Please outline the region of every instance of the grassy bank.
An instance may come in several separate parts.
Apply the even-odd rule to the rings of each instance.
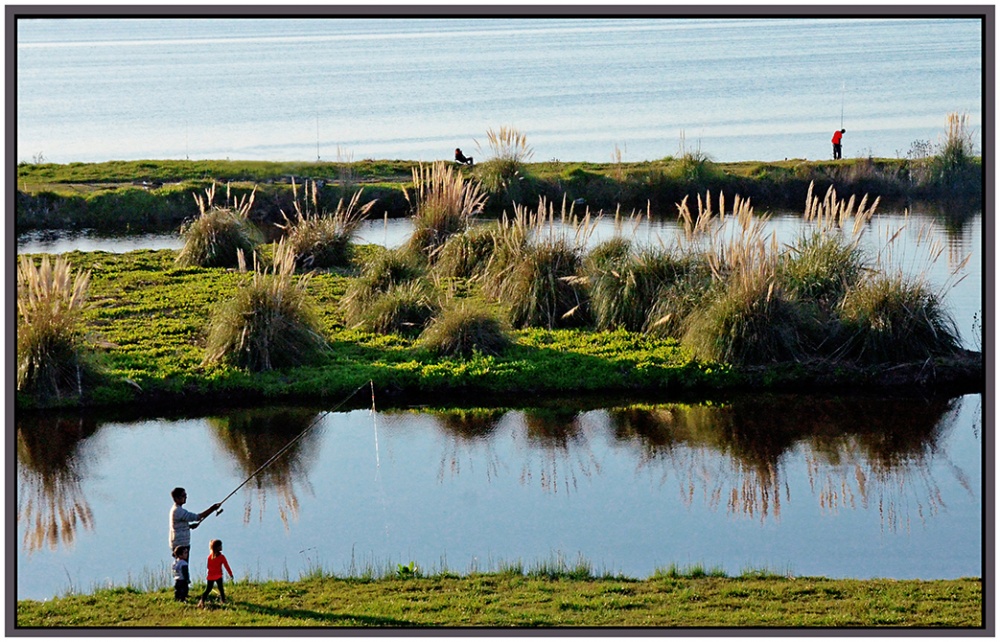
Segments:
[[[17,602],[16,626],[24,631],[37,628],[226,627],[288,628],[293,627],[413,628],[432,627],[689,627],[799,627],[971,629],[983,627],[982,584],[978,579],[927,581],[903,580],[835,580],[816,578],[757,577],[753,572],[738,578],[717,577],[703,573],[659,573],[644,581],[620,577],[593,577],[587,572],[524,572],[520,569],[488,574],[419,576],[400,569],[397,578],[371,579],[344,579],[321,576],[296,581],[240,582],[227,585],[228,604],[211,601],[204,610],[195,607],[196,596],[183,605],[173,601],[172,588],[146,592],[131,588],[108,589],[41,602],[26,600]]]
[[[85,386],[84,395],[45,399],[18,393],[18,408],[55,405],[118,405],[207,401],[256,402],[304,399],[337,400],[371,380],[383,397],[404,393],[418,397],[437,393],[456,398],[468,393],[491,395],[648,391],[654,390],[676,394],[745,389],[802,390],[868,390],[884,388],[913,392],[930,389],[937,393],[972,391],[981,386],[981,369],[937,359],[931,368],[926,362],[862,367],[799,362],[740,369],[696,358],[675,339],[624,330],[598,331],[580,328],[550,330],[537,328],[512,331],[513,344],[500,356],[477,353],[468,358],[437,356],[406,336],[373,334],[347,327],[340,301],[352,280],[350,270],[323,270],[309,279],[307,293],[317,304],[321,332],[333,348],[314,364],[255,373],[220,363],[204,364],[207,329],[213,308],[230,298],[245,276],[228,268],[176,267],[172,250],[121,253],[75,252],[64,255],[76,269],[90,271],[90,301],[84,312],[84,337],[104,375]],[[364,263],[377,248],[360,246],[354,261]],[[455,280],[449,285],[458,292],[469,285]]]
[[[291,178],[318,180],[321,205],[328,209],[360,187],[363,201],[377,199],[371,217],[402,216],[411,212],[402,188],[407,187],[416,161],[301,162],[199,161],[164,160],[58,164],[20,164],[17,176],[16,226],[18,230],[89,228],[122,231],[160,230],[178,226],[197,212],[191,193],[198,193],[214,181],[229,184],[242,195],[257,187],[257,203],[253,215],[260,222],[280,222],[282,212],[292,212]],[[637,163],[579,163],[554,161],[524,164],[515,184],[491,192],[485,211],[496,216],[518,204],[534,205],[541,196],[558,203],[564,198],[586,204],[592,211],[649,210],[658,215],[673,215],[678,202],[708,191],[752,199],[759,209],[800,209],[811,182],[819,194],[832,185],[842,194],[879,194],[887,205],[915,200],[957,202],[961,209],[974,209],[981,200],[981,158],[964,161],[961,182],[934,178],[933,159],[851,159],[839,161],[790,160],[771,162],[714,163],[706,158],[689,156]],[[477,176],[478,168],[462,168],[466,176]]]

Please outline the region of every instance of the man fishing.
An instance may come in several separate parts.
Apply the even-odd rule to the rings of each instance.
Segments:
[[[832,138],[833,150],[833,156],[834,160],[842,159],[842,145],[841,143],[843,134],[846,133],[846,129],[842,129],[835,131]]]
[[[178,487],[171,492],[174,503],[170,511],[170,520],[169,531],[170,547],[172,554],[177,546],[185,546],[190,547],[190,529],[197,527],[198,523],[220,507],[219,503],[214,504],[203,512],[197,514],[182,508],[187,499],[186,489]]]

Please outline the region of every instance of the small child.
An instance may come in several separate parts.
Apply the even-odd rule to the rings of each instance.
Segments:
[[[175,561],[172,567],[175,583],[174,587],[175,593],[175,600],[180,601],[185,601],[189,594],[190,577],[188,560],[189,554],[189,546],[177,546],[174,550],[174,555]]]
[[[207,559],[207,586],[198,603],[199,608],[203,608],[205,599],[209,594],[214,584],[217,584],[220,596],[220,602],[224,604],[226,602],[224,589],[222,568],[224,566],[231,580],[233,578],[233,574],[226,558],[222,553],[222,544],[221,540],[215,539],[210,542],[210,553]]]

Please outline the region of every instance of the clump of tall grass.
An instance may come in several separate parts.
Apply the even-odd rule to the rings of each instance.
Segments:
[[[940,145],[938,153],[931,158],[928,164],[930,185],[939,189],[971,191],[978,187],[981,189],[981,176],[979,163],[975,162],[975,152],[974,137],[969,125],[969,115],[962,113],[950,113],[947,117],[947,127],[944,139]]]
[[[647,248],[636,254],[610,260],[603,269],[590,273],[590,304],[596,327],[600,329],[622,328],[639,332],[646,326],[650,312],[659,297],[660,292],[682,278],[686,270],[685,261],[666,250]],[[592,263],[599,264],[602,260],[593,258]]]
[[[502,321],[490,312],[467,305],[457,305],[443,311],[424,331],[420,338],[420,345],[439,356],[470,358],[475,353],[496,356],[502,354],[512,343],[510,336]]]
[[[352,241],[358,229],[374,205],[374,200],[359,206],[361,190],[357,191],[349,201],[340,200],[334,213],[321,211],[318,204],[317,187],[315,181],[307,181],[304,187],[305,197],[300,199],[297,186],[293,180],[292,184],[294,212],[291,218],[283,213],[285,224],[277,226],[284,230],[286,242],[293,252],[297,267],[305,269],[336,267],[345,267],[350,265]]]
[[[353,325],[368,332],[379,334],[397,334],[405,336],[414,336],[420,334],[440,310],[439,298],[432,284],[425,277],[392,285],[383,293],[371,299],[366,306],[352,317]]]
[[[433,261],[437,252],[450,236],[466,231],[473,215],[481,211],[486,199],[477,181],[464,179],[461,172],[443,162],[436,162],[429,166],[421,165],[413,170],[413,189],[415,202],[410,202],[415,211],[413,219],[414,230],[406,248],[420,253]],[[406,191],[408,202],[411,195]]]
[[[679,217],[682,223],[681,247],[696,251],[711,277],[699,301],[692,301],[690,313],[673,327],[683,327],[682,343],[700,358],[742,365],[799,359],[803,353],[803,333],[808,320],[787,296],[777,281],[779,247],[773,234],[768,238],[764,229],[765,218],[756,216],[748,200],[735,197],[731,212],[727,213],[725,199],[720,195],[718,212],[714,208],[709,194],[703,202],[699,195],[697,217],[688,208],[686,198],[679,206]],[[650,316],[652,325],[667,319],[663,309],[655,309]],[[737,229],[729,229],[729,221],[736,221]]]
[[[527,143],[527,136],[512,126],[501,126],[498,130],[490,129],[485,133],[489,152],[484,152],[477,140],[476,144],[481,153],[489,159],[477,165],[477,175],[486,190],[492,194],[503,192],[516,196],[519,182],[525,178],[525,165],[533,155],[533,150]]]
[[[376,300],[396,286],[421,278],[426,274],[426,267],[421,256],[403,249],[382,251],[362,268],[361,274],[349,284],[341,302],[341,306],[349,325],[356,325],[361,322],[366,312]]]
[[[184,245],[176,259],[176,263],[181,266],[222,267],[234,267],[238,264],[237,253],[252,254],[263,241],[263,235],[249,217],[256,191],[239,199],[231,197],[228,184],[226,205],[214,205],[216,184],[212,184],[204,196],[194,195],[199,211],[195,219],[181,227],[180,233],[184,240]]]
[[[896,274],[874,274],[846,292],[839,311],[843,330],[841,341],[843,355],[864,363],[906,362],[954,353],[960,346],[957,327],[937,296],[920,279]]]
[[[328,343],[320,332],[320,323],[306,290],[311,274],[296,277],[294,251],[288,244],[280,240],[275,249],[272,268],[260,268],[255,257],[254,267],[249,281],[238,288],[234,298],[218,307],[213,313],[208,333],[204,363],[225,363],[255,372],[295,366],[313,362],[328,349]],[[241,251],[239,257],[239,270],[247,273],[245,260]]]
[[[502,231],[500,223],[473,225],[461,233],[450,236],[437,254],[434,266],[435,271],[442,276],[466,278],[473,278],[484,274],[501,243],[499,236]]]
[[[864,254],[858,245],[857,239],[851,240],[817,231],[810,234],[803,234],[782,256],[778,266],[778,277],[788,294],[798,300],[812,302],[825,313],[831,313],[839,303],[848,289],[856,284],[863,275],[866,265]]]
[[[586,280],[581,274],[583,250],[588,236],[593,230],[588,217],[580,222],[563,203],[562,216],[563,228],[572,227],[575,239],[570,240],[568,232],[556,233],[554,223],[554,208],[543,199],[534,213],[518,206],[515,211],[515,219],[503,237],[507,246],[500,251],[505,256],[495,268],[488,268],[489,278],[485,292],[508,307],[511,323],[517,327],[539,326],[549,328],[586,325],[589,321],[589,308],[587,304]]]
[[[27,255],[20,255],[17,269],[17,390],[34,393],[41,397],[60,396],[71,392],[82,395],[84,380],[96,371],[85,350],[83,335],[83,323],[90,282],[90,272],[73,271],[68,260],[61,256],[52,261],[45,255],[38,266]]]
[[[741,365],[751,365],[799,359],[803,354],[803,332],[807,327],[806,321],[798,309],[776,285],[773,275],[758,271],[747,271],[730,278],[719,288],[717,293],[691,313],[685,322],[686,329],[681,342],[700,358]]]

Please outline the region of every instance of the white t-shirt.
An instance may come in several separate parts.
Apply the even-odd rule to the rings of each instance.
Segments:
[[[190,546],[190,522],[198,521],[198,514],[189,511],[185,509],[180,505],[174,504],[170,511],[170,528],[169,535],[171,552],[178,546]]]
[[[174,580],[189,580],[189,575],[186,573],[188,565],[188,561],[178,558],[177,558],[173,564]]]

